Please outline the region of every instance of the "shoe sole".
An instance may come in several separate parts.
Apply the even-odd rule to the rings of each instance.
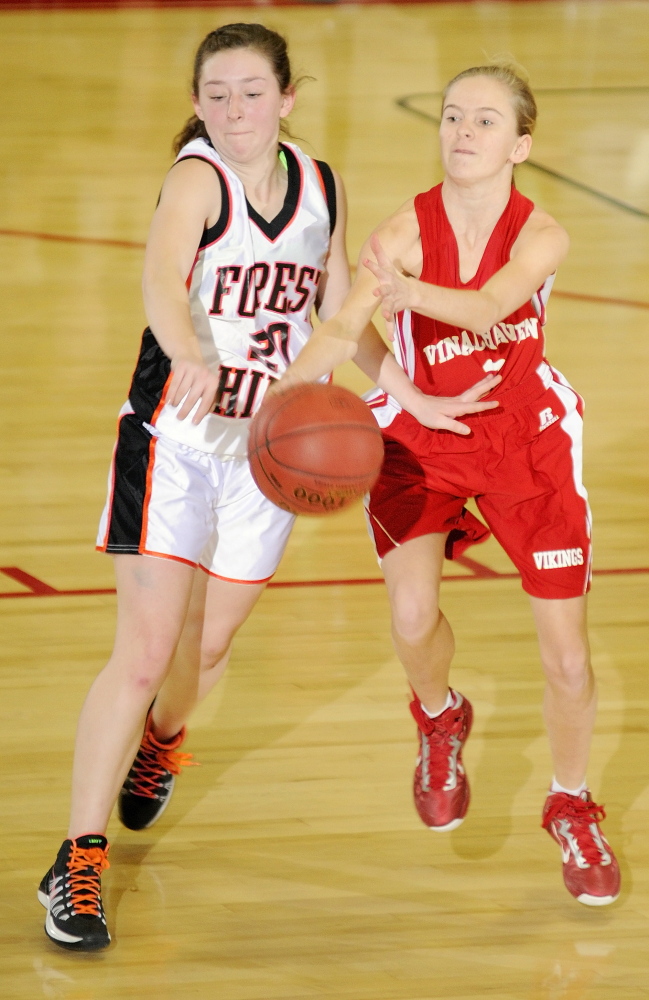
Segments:
[[[451,831],[457,828],[464,822],[465,816],[452,820],[452,821],[442,826],[428,826],[428,829],[434,832],[438,832],[438,833]]]
[[[36,892],[39,903],[47,910],[47,915],[44,927],[46,934],[50,940],[58,946],[68,950],[79,951],[95,951],[104,949],[110,944],[111,940],[110,935],[108,935],[108,941],[91,944],[83,943],[83,939],[79,939],[65,934],[57,929],[49,911],[49,896],[40,889]]]
[[[614,896],[595,896],[583,893],[576,897],[577,901],[588,906],[602,906],[609,905],[614,902],[619,898],[619,894]]]

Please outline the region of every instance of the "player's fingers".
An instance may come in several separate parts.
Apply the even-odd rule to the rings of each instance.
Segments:
[[[172,405],[176,406],[180,404],[184,397],[191,387],[191,379],[187,373],[181,371],[175,373],[171,382],[167,398],[168,402]]]
[[[503,380],[500,375],[490,374],[476,383],[462,394],[460,398],[467,401],[473,401],[478,399],[490,391]]]
[[[177,414],[178,419],[183,419],[189,414],[203,394],[205,387],[204,379],[193,383],[188,390],[180,408]]]
[[[389,271],[393,269],[393,263],[384,250],[378,236],[375,232],[370,238],[370,245],[376,257],[377,263],[383,268]]]
[[[467,425],[457,420],[446,417],[442,417],[440,420],[438,429],[443,429],[451,431],[457,434],[465,436],[471,433],[471,428]]]
[[[200,404],[192,418],[192,423],[196,425],[210,412],[214,409],[214,392],[210,392],[203,395],[201,398]]]
[[[477,402],[479,401],[471,402],[467,401],[462,403],[461,408],[457,410],[458,415],[481,412],[486,410],[493,409],[499,406],[499,401],[491,401]]]

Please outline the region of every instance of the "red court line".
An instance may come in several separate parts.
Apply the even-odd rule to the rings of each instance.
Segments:
[[[0,567],[0,572],[26,586],[29,590],[18,592],[0,592],[0,599],[6,599],[32,597],[112,595],[116,593],[114,588],[69,589],[59,590],[54,588],[16,567]],[[473,570],[471,574],[451,574],[442,576],[443,582],[498,580],[508,580],[520,578],[518,573],[499,573],[463,555],[457,560]],[[318,587],[371,585],[385,583],[383,578],[348,578],[350,579],[299,581],[277,581],[269,583],[267,587],[276,589]],[[625,568],[594,569],[593,576],[626,575],[649,574],[649,567],[629,567]]]
[[[143,242],[71,235],[9,229],[0,228],[0,236],[33,239],[54,242],[143,250],[147,244]],[[596,295],[556,289],[552,292],[553,297],[599,304],[614,305],[649,310],[649,302],[643,301]],[[0,11],[3,5],[0,0]],[[352,271],[356,271],[353,264]]]
[[[552,290],[552,297],[556,297],[593,303],[617,305],[643,309],[649,309],[649,302],[643,301],[601,296],[584,293],[558,290]]]
[[[214,8],[235,6],[246,7],[273,6],[295,6],[318,7],[330,5],[330,0],[263,0],[263,4],[258,0],[0,0],[0,11],[102,10],[137,9],[150,9]],[[441,4],[454,2],[471,3],[476,0],[334,0],[335,5],[358,4],[369,5],[388,2],[393,5],[430,3]],[[509,3],[526,3],[534,0],[508,0]]]
[[[47,241],[89,245],[106,246],[131,249],[144,249],[146,244],[142,242],[70,235],[8,229],[0,229],[0,236],[4,236],[20,238],[27,238]]]

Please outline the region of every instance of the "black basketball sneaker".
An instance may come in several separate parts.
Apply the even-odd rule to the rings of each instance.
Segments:
[[[101,872],[109,866],[107,857],[109,848],[105,837],[97,833],[63,841],[54,864],[41,881],[38,892],[38,899],[48,911],[45,926],[46,935],[60,947],[77,951],[90,951],[103,949],[109,945],[111,939],[107,927],[101,896]]]
[[[175,776],[180,774],[183,766],[195,766],[191,754],[177,752],[186,736],[185,726],[175,737],[166,742],[159,741],[152,732],[151,716],[149,715],[140,747],[119,794],[118,809],[121,822],[129,829],[138,830],[150,827],[164,811],[169,803],[175,782]]]

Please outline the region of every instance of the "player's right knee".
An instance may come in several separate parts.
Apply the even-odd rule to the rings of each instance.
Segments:
[[[162,640],[158,637],[152,637],[147,641],[146,639],[134,643],[124,651],[117,648],[109,665],[109,670],[111,665],[125,678],[128,684],[138,692],[145,692],[149,695],[155,695],[162,684],[171,666],[174,653],[174,643]]]
[[[440,613],[435,601],[425,602],[417,595],[404,595],[404,597],[394,602],[392,609],[392,623],[395,634],[403,641],[413,644],[418,644],[430,638],[439,624]]]

